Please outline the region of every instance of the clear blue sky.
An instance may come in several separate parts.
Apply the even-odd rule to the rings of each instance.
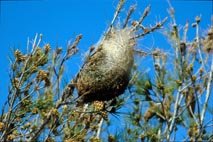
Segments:
[[[113,16],[114,10],[118,0],[41,0],[11,1],[1,1],[1,7],[0,40],[0,51],[1,49],[0,61],[0,109],[6,99],[9,80],[8,74],[9,68],[9,62],[7,57],[11,52],[10,48],[13,47],[18,48],[25,51],[26,47],[26,43],[28,36],[31,40],[35,35],[35,33],[42,33],[44,37],[43,42],[49,42],[53,48],[58,45],[65,48],[67,41],[74,38],[78,34],[83,34],[83,38],[79,44],[80,50],[77,57],[75,57],[75,63],[69,66],[66,72],[69,79],[70,78],[69,74],[74,75],[78,70],[82,60],[83,54],[91,45],[96,43],[109,24]],[[206,32],[207,27],[209,27],[211,23],[212,7],[212,1],[193,0],[171,0],[171,2],[176,11],[176,17],[178,25],[184,25],[187,20],[191,23],[193,22],[196,15],[201,15],[202,19],[201,24],[201,32]],[[168,8],[168,4],[166,0],[131,0],[131,2],[128,1],[125,7],[127,11],[129,4],[137,4],[137,9],[135,15],[139,16],[147,5],[151,3],[151,11],[150,15],[145,22],[147,25],[152,24],[158,20],[162,19],[166,16],[168,16],[167,10]],[[161,39],[157,40],[154,36],[155,46],[165,47],[168,45],[166,40]],[[142,40],[140,45],[150,46],[153,45],[153,40],[148,40],[146,41]],[[193,32],[191,28],[189,32]]]

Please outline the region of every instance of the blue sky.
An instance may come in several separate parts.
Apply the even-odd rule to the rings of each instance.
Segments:
[[[65,48],[68,40],[72,39],[78,34],[83,34],[83,38],[79,44],[80,50],[78,54],[73,60],[75,64],[68,65],[66,72],[67,77],[70,78],[77,72],[82,62],[84,52],[93,44],[97,43],[103,33],[107,28],[113,16],[114,10],[117,4],[117,0],[47,0],[37,0],[32,1],[28,0],[24,1],[1,1],[1,7],[0,40],[0,47],[1,51],[0,62],[0,109],[6,99],[9,80],[8,74],[9,68],[9,62],[7,57],[11,54],[11,47],[18,48],[25,52],[26,48],[27,38],[33,39],[36,33],[42,33],[44,38],[43,39],[44,43],[49,42],[53,48],[57,46],[61,46]],[[191,24],[194,20],[195,16],[200,15],[202,19],[201,24],[201,32],[205,32],[211,23],[212,7],[212,1],[193,0],[170,0],[176,12],[176,18],[178,25],[184,25],[188,20]],[[137,9],[135,13],[135,17],[139,16],[147,5],[151,3],[151,12],[149,16],[145,21],[146,25],[152,24],[168,15],[167,11],[168,7],[168,4],[166,0],[131,0],[125,5],[126,11],[131,4],[137,4]],[[168,46],[167,40],[158,38],[158,35],[154,35],[151,39],[141,40],[139,45],[148,47],[153,45],[153,38],[155,46],[159,46],[164,47]],[[188,37],[193,37],[194,32],[189,28],[190,36]]]

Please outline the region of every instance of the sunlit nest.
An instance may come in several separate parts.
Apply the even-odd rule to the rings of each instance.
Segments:
[[[154,26],[149,28],[145,28],[141,23],[147,15],[150,10],[150,5],[145,9],[143,14],[138,21],[135,21],[129,24],[129,20],[135,8],[136,7],[131,7],[124,22],[123,26],[114,26],[114,22],[120,12],[121,8],[124,3],[120,2],[116,10],[114,17],[110,26],[107,31],[102,38],[98,43],[94,50],[92,51],[82,67],[77,76],[74,83],[79,95],[79,99],[81,103],[85,103],[92,102],[97,100],[102,101],[110,100],[124,93],[125,90],[130,80],[131,76],[131,71],[134,61],[134,48],[136,44],[138,39],[151,32],[161,27],[166,20],[165,18],[161,23],[158,23]]]

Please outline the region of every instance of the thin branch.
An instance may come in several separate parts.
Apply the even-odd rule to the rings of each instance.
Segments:
[[[100,138],[100,135],[103,123],[104,119],[102,117],[98,125],[98,130],[97,131],[96,138]]]
[[[171,121],[169,128],[168,126],[167,137],[168,142],[170,139],[171,134],[174,127],[175,122],[179,107],[178,103],[179,105],[179,101],[180,103],[183,97],[183,95],[181,95],[181,90],[180,87],[176,96],[174,110]]]
[[[203,67],[205,72],[206,70],[205,71],[205,66],[201,51],[200,41],[199,32],[199,26],[200,18],[198,15],[195,20],[196,20],[196,25],[195,23],[196,29],[196,40],[198,48],[198,51],[201,62],[201,67]]]
[[[110,25],[105,34],[104,38],[106,38],[106,34],[107,36],[110,32],[112,28],[114,23],[118,16],[121,11],[122,7],[124,6],[125,0],[120,0],[116,8],[116,10],[114,14],[113,18]]]
[[[74,54],[76,53],[77,46],[80,41],[80,40],[82,37],[82,35],[78,35],[72,45],[68,47],[67,52],[67,53],[62,60],[59,66],[59,69],[63,66],[64,62],[68,59]],[[52,111],[50,111],[47,116],[43,123],[39,126],[37,130],[34,130],[36,131],[32,133],[28,141],[34,141],[40,134],[43,130],[44,128],[49,122],[52,116]],[[63,93],[60,98],[56,103],[55,107],[52,108],[58,109],[64,104],[66,100],[67,94]],[[73,89],[72,86],[68,86],[70,90],[69,89],[69,93],[72,93]],[[67,89],[67,88],[68,87],[64,88]],[[66,90],[65,91],[66,93]]]
[[[78,48],[77,50],[77,46],[82,38],[82,35],[81,34],[77,36],[74,42],[70,45],[68,45],[66,54],[64,56],[60,64],[59,69],[60,70],[66,60],[67,60],[73,55],[77,52]]]
[[[132,30],[135,31],[139,30],[137,29],[144,26],[141,25],[143,21],[150,11],[151,7],[149,4],[145,9],[142,15],[139,19],[138,21],[134,21],[132,24],[133,26]]]
[[[47,116],[47,117],[44,121],[35,132],[34,131],[31,137],[30,137],[28,141],[35,141],[38,136],[46,125],[47,125],[50,120],[52,115],[52,111],[50,111]]]
[[[126,18],[124,23],[123,28],[125,28],[126,27],[131,16],[135,10],[136,6],[134,5],[132,6],[131,6],[129,10]]]
[[[149,33],[156,31],[154,30],[160,29],[163,25],[164,23],[165,25],[166,20],[167,22],[168,17],[166,17],[160,22],[156,23],[156,25],[155,26],[150,28],[151,29],[145,29],[143,33],[140,34],[135,36],[134,38],[138,38],[143,37],[148,34],[151,34]]]
[[[208,103],[210,96],[212,89],[211,91],[212,87],[211,89],[212,83],[211,85],[212,81],[213,76],[212,78],[213,74],[212,76],[213,72],[213,57],[212,55],[211,68],[209,76],[209,79],[207,84],[206,97],[203,108],[201,114],[201,126],[202,126],[204,119],[204,118],[206,111]]]
[[[110,31],[111,29],[111,28],[118,16],[123,6],[124,6],[125,0],[120,0],[118,4],[115,12],[112,20],[110,26]]]
[[[168,129],[165,129],[165,131],[167,134],[167,139],[169,142],[171,134],[173,130],[175,123],[175,121],[178,115],[178,110],[180,105],[183,98],[182,92],[194,83],[191,82],[187,84],[182,87],[180,87],[176,96],[175,102],[174,111],[172,116],[170,125],[166,128]],[[209,74],[206,74],[201,77],[199,77],[195,80],[197,81],[206,76],[207,75]]]
[[[175,16],[175,12],[174,8],[173,8],[171,3],[170,0],[167,0],[169,7],[169,9],[168,14],[169,12],[171,19],[172,17],[173,23],[173,25],[177,26],[175,25],[177,25],[176,22]]]
[[[187,40],[187,35],[189,24],[187,21],[184,27],[183,39],[183,43],[184,41],[186,44]]]
[[[138,22],[138,26],[139,25],[144,21],[145,17],[147,17],[147,16],[151,9],[151,5],[148,5],[145,9],[141,17]]]
[[[0,142],[1,140],[2,142],[5,137],[5,133],[6,135],[9,127],[10,127],[11,123],[10,121],[12,112],[12,108],[15,102],[17,95],[18,89],[20,86],[24,77],[24,74],[27,72],[25,72],[27,68],[28,63],[30,59],[30,57],[29,55],[24,65],[22,74],[21,74],[17,87],[18,88],[15,88],[14,94],[12,94],[12,98],[13,97],[11,101],[11,106],[10,104],[9,110],[5,117],[5,123],[7,124],[5,130],[0,138]],[[36,47],[36,43],[38,35],[37,33],[36,35],[33,42],[31,54],[33,54],[37,46]],[[40,40],[39,41],[40,43]]]

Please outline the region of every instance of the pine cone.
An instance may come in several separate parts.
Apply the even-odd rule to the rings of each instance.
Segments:
[[[86,60],[83,66],[78,74],[76,78],[75,86],[78,90],[78,94],[80,97],[80,102],[84,103],[96,101],[96,100],[101,101],[110,100],[122,94],[125,90],[128,84],[130,79],[131,69],[134,61],[133,54],[133,48],[135,44],[135,41],[133,37],[133,32],[130,28],[118,29],[112,28],[110,32],[103,38],[93,54]]]

